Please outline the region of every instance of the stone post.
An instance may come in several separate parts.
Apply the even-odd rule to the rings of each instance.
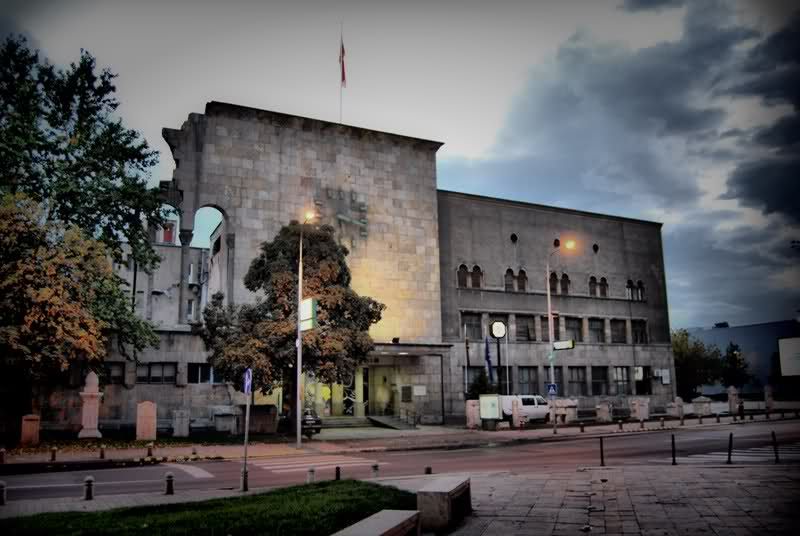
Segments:
[[[354,416],[357,417],[364,417],[365,414],[363,400],[364,396],[363,391],[363,367],[357,367],[355,373],[355,387]]]
[[[519,427],[520,421],[520,415],[519,400],[516,398],[512,400],[512,411],[511,428],[515,428]]]
[[[707,397],[701,396],[692,400],[694,412],[696,416],[704,416],[711,415],[711,399]]]
[[[39,444],[40,416],[33,414],[22,416],[22,425],[20,445],[26,447],[35,446]]]
[[[85,381],[84,391],[79,394],[82,400],[82,427],[78,435],[78,439],[89,438],[101,438],[102,436],[98,428],[99,402],[103,394],[99,390],[99,383],[98,378],[95,372],[89,372]]]
[[[136,440],[156,440],[157,421],[156,412],[156,404],[150,401],[144,401],[137,405]]]
[[[190,410],[173,410],[173,437],[188,437],[190,434]]]
[[[735,386],[730,386],[727,390],[729,410],[730,415],[737,415],[738,410],[739,398],[738,391]]]
[[[612,422],[612,406],[611,402],[603,400],[604,401],[600,401],[596,407],[596,417],[597,421],[603,423],[607,423]]]
[[[480,414],[479,407],[479,400],[466,400],[466,425],[468,429],[476,429],[480,428],[481,424]]]
[[[765,407],[767,412],[772,411],[774,407],[773,390],[771,385],[766,385],[764,393],[765,399]]]

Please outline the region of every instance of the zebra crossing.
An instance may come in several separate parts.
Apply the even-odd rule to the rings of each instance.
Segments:
[[[297,472],[304,472],[312,467],[317,471],[328,469],[332,470],[337,466],[343,468],[364,466],[369,467],[379,463],[377,460],[358,457],[335,455],[305,455],[303,456],[283,457],[271,459],[260,459],[251,461],[252,465],[277,474]],[[389,464],[385,462],[378,464],[382,467]]]
[[[771,445],[744,449],[733,449],[731,459],[733,463],[774,463],[775,459],[774,451]],[[726,463],[728,456],[727,450],[722,451],[684,456],[677,456],[675,461],[679,464],[703,464]],[[800,462],[800,443],[794,443],[790,444],[780,445],[778,450],[780,462]],[[672,457],[664,459],[652,460],[653,462],[662,463],[672,463]]]

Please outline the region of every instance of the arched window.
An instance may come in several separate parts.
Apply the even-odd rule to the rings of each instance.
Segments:
[[[569,290],[570,282],[569,278],[567,274],[563,274],[561,280],[561,294],[565,295],[569,294]]]
[[[605,279],[604,277],[600,279],[599,289],[600,287],[600,297],[608,297],[608,284],[606,278]]]
[[[525,270],[519,270],[517,278],[517,290],[520,292],[525,292],[527,285],[527,276]]]
[[[643,282],[639,279],[637,282],[637,297],[638,301],[644,301],[645,299],[645,290]]]
[[[552,272],[550,276],[549,283],[551,295],[557,293],[558,285],[558,277],[556,273]]]
[[[626,286],[626,297],[629,301],[634,299],[634,286],[632,280],[628,280]]]
[[[471,288],[481,288],[482,271],[481,271],[480,267],[476,265],[473,269],[471,273]]]
[[[508,269],[505,274],[505,292],[514,292],[514,274],[512,269]]]
[[[591,276],[589,280],[589,292],[590,296],[596,297],[597,295],[597,280],[595,276]]]
[[[457,284],[459,288],[467,288],[468,273],[469,273],[467,266],[463,264],[459,266],[457,273]]]

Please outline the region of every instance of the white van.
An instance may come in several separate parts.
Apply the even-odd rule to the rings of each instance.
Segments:
[[[520,414],[526,418],[528,422],[540,420],[545,421],[549,419],[549,408],[548,403],[545,398],[539,395],[500,395],[504,420],[510,420],[512,417],[512,400],[519,400],[519,406]]]

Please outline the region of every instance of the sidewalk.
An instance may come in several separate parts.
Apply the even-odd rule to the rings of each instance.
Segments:
[[[654,433],[664,430],[719,426],[732,423],[732,417],[722,417],[719,425],[714,417],[705,417],[701,426],[696,418],[686,419],[683,427],[678,420],[664,421],[664,429],[658,421],[644,422],[644,429],[637,423],[624,423],[621,431],[618,424],[586,426],[584,432],[577,426],[560,426],[556,435],[551,428],[541,426],[531,429],[494,431],[469,430],[459,427],[421,426],[414,430],[399,430],[376,428],[337,430],[325,430],[310,441],[303,438],[303,452],[324,454],[407,450],[452,449],[507,445],[530,442],[567,440],[578,437],[587,438],[619,434]],[[251,442],[248,448],[248,456],[254,458],[265,458],[279,456],[291,456],[299,454],[293,442],[284,443],[259,443]],[[234,444],[222,445],[201,445],[194,447],[200,459],[240,459],[243,446]],[[189,461],[193,447],[189,446],[174,447],[160,446],[156,440],[153,457],[170,461]],[[57,452],[57,462],[98,461],[99,451],[74,450]],[[25,463],[43,464],[42,471],[50,459],[49,451],[6,456],[6,464]],[[144,458],[147,454],[146,449],[109,449],[105,451],[105,460],[127,461]],[[754,421],[736,422],[741,426],[751,422],[762,422],[766,419],[761,415]],[[772,421],[782,421],[773,415]]]

